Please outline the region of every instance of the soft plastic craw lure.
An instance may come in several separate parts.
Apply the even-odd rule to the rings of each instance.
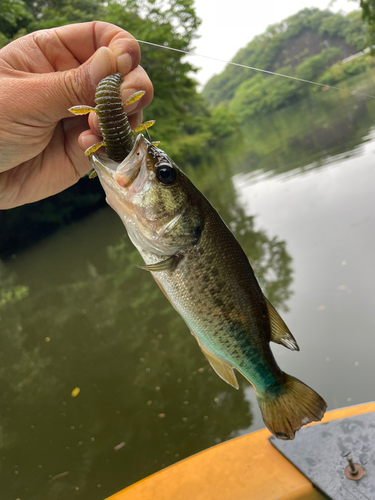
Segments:
[[[95,99],[96,107],[81,105],[71,107],[69,111],[77,115],[82,115],[87,114],[93,111],[98,115],[99,125],[103,137],[103,141],[96,143],[85,151],[85,155],[90,155],[95,152],[104,145],[108,157],[112,160],[119,163],[129,154],[133,147],[134,143],[134,134],[143,130],[146,130],[154,124],[154,120],[148,121],[144,123],[132,131],[124,107],[129,105],[140,99],[145,93],[145,91],[139,91],[131,95],[123,105],[120,92],[120,86],[123,79],[121,73],[116,73],[105,78],[98,84],[95,95]]]

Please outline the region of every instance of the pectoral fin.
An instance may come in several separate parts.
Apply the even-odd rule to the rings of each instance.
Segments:
[[[216,357],[211,353],[201,346],[198,340],[198,343],[203,353],[216,373],[225,381],[230,385],[236,389],[240,388],[239,387],[234,371],[232,366],[224,362]],[[195,334],[193,335],[197,338]]]
[[[282,345],[291,350],[299,351],[298,345],[296,341],[281,317],[269,301],[264,296],[266,303],[270,320],[271,334],[271,341],[278,343]]]
[[[167,259],[157,263],[143,266],[138,265],[135,267],[148,271],[153,272],[157,272],[169,270],[170,271],[174,270],[182,259],[184,257],[180,254],[175,254],[173,255]]]

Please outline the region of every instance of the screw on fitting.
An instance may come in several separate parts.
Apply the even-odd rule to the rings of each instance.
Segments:
[[[362,478],[365,474],[365,470],[363,468],[360,464],[354,463],[350,455],[346,457],[349,464],[345,469],[345,474],[348,479],[357,481],[358,480]]]

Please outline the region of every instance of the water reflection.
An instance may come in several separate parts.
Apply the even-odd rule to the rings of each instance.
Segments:
[[[107,273],[101,275],[91,265],[84,280],[37,291],[32,289],[27,297],[9,301],[1,307],[1,329],[2,333],[0,394],[1,424],[2,488],[13,497],[44,498],[69,498],[75,489],[87,498],[98,498],[197,451],[228,438],[238,428],[251,424],[251,413],[241,391],[231,391],[211,372],[185,327],[150,279],[140,279],[133,270],[139,256],[124,242],[108,249]],[[14,295],[18,288],[10,278],[3,285],[3,295]],[[71,390],[77,386],[82,390],[77,397],[71,398]],[[67,471],[66,475],[51,481],[51,477]],[[126,443],[115,452],[114,448],[121,443]]]
[[[232,145],[238,152],[238,160],[232,165],[235,172],[240,173],[258,170],[268,172],[272,175],[278,175],[303,167],[308,169],[321,167],[332,157],[337,155],[352,156],[358,153],[357,149],[365,141],[375,120],[375,104],[374,99],[368,99],[359,95],[343,94],[338,93],[318,95],[316,99],[307,100],[295,106],[283,109],[271,115],[262,117],[247,124],[242,131],[242,138]]]

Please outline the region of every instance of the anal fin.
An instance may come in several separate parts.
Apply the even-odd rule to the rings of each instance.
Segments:
[[[198,343],[203,353],[216,373],[225,381],[230,385],[238,390],[239,386],[233,367],[227,363],[226,363],[219,359],[211,353],[201,346],[198,340]],[[196,337],[197,339],[196,335],[192,334]]]
[[[283,320],[275,309],[265,296],[266,303],[270,320],[271,337],[271,341],[282,345],[291,350],[299,351],[298,345],[296,341]]]

